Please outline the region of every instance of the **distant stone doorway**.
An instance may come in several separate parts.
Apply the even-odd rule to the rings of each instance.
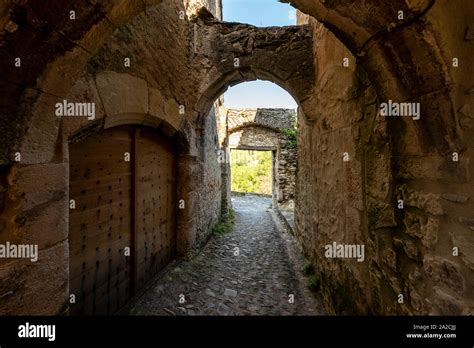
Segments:
[[[269,197],[275,196],[276,200],[275,183],[275,151],[263,150],[250,150],[232,149],[230,158],[231,172],[231,190],[233,194],[246,193],[253,193]]]
[[[267,152],[271,153],[272,190],[265,193],[272,196],[273,207],[293,210],[294,206],[297,163],[296,128],[296,112],[291,109],[227,109],[225,118],[227,123],[227,144],[232,154],[239,150],[256,153],[261,152]],[[232,173],[228,181],[235,180]],[[248,177],[249,182],[253,178]],[[248,186],[252,186],[251,181]],[[250,158],[251,154],[246,156]],[[254,190],[253,192],[260,193]]]

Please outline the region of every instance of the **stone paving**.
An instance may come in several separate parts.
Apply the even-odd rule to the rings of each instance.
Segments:
[[[306,279],[301,272],[304,262],[302,254],[292,236],[287,233],[276,213],[269,209],[271,199],[250,195],[232,197],[233,206],[236,213],[236,221],[234,231],[224,235],[213,237],[198,255],[189,261],[183,261],[169,267],[158,276],[142,294],[134,298],[120,314],[141,315],[315,315],[322,314],[320,302],[316,294],[309,291],[306,286]]]
[[[281,210],[281,214],[286,221],[286,222],[291,229],[294,230],[295,228],[294,216],[294,212],[289,210]]]

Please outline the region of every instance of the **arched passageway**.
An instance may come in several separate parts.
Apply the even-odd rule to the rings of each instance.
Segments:
[[[0,314],[61,314],[70,310],[69,267],[69,168],[68,143],[72,134],[83,135],[94,129],[136,124],[158,128],[184,150],[176,157],[181,184],[177,183],[176,198],[184,207],[177,210],[177,255],[187,255],[205,243],[222,210],[222,167],[218,161],[220,145],[215,99],[231,84],[258,79],[271,80],[287,90],[299,103],[297,202],[295,234],[321,279],[323,303],[327,313],[421,314],[473,314],[472,292],[474,253],[472,203],[472,75],[473,30],[471,22],[473,1],[388,1],[364,0],[357,2],[289,0],[298,10],[298,27],[258,28],[242,24],[221,22],[220,1],[169,0],[137,1],[49,2],[46,7],[36,1],[6,2],[0,5],[1,101],[0,235],[2,243],[37,245],[39,252],[38,262],[17,258],[0,261]],[[334,243],[365,246],[365,259],[360,261],[328,257],[323,250]],[[57,116],[55,104],[65,102],[95,104],[95,114],[88,117]],[[408,103],[421,109],[410,117],[386,117],[379,112],[383,103]]]

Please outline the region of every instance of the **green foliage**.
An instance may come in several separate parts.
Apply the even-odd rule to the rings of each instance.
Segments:
[[[307,281],[308,281],[307,285],[310,290],[314,292],[319,291],[321,284],[321,279],[319,275],[315,274],[315,271],[312,265],[309,261],[306,261],[304,265],[302,270],[305,276],[307,276]]]
[[[220,222],[216,224],[212,230],[212,235],[217,236],[219,236],[228,233],[232,231],[235,223],[235,211],[232,209],[230,209],[229,212],[222,217]]]
[[[288,142],[290,146],[291,147],[296,149],[297,147],[297,122],[296,115],[297,114],[293,113],[289,116],[292,118],[292,127],[288,128],[284,128],[280,130],[281,133]]]
[[[303,271],[304,274],[308,276],[309,275],[313,275],[314,273],[314,269],[311,263],[307,261],[304,266],[302,271]]]
[[[285,128],[280,130],[282,134],[288,142],[288,143],[291,148],[297,148],[297,138],[296,129],[294,128]]]
[[[321,285],[321,281],[319,276],[315,275],[311,275],[308,279],[308,287],[310,290],[315,292],[319,290]]]
[[[258,151],[236,150],[231,150],[231,187],[232,191],[261,193],[271,195],[272,193],[272,153],[269,151]]]

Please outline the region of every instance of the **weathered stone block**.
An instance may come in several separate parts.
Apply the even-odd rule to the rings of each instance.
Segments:
[[[472,230],[474,230],[474,218],[462,217],[463,216],[459,217],[459,222],[466,226],[467,227]]]
[[[469,197],[464,195],[452,194],[448,194],[446,193],[441,195],[442,198],[448,201],[456,203],[464,203],[468,201],[469,199]]]
[[[163,119],[169,123],[173,128],[177,130],[180,129],[181,123],[183,119],[185,116],[185,114],[180,114],[180,106],[175,100],[171,99],[165,102]],[[183,110],[186,111],[186,109]]]
[[[426,256],[423,260],[423,266],[425,271],[430,278],[435,284],[442,283],[458,293],[463,293],[465,289],[465,281],[463,275],[461,274],[460,267],[455,263],[449,260],[442,258],[438,256]]]
[[[388,248],[387,249],[385,252],[383,257],[386,264],[387,264],[389,268],[395,271],[397,270],[397,256],[396,252],[392,249]]]
[[[158,89],[150,87],[149,90],[149,114],[162,118],[164,117],[165,109],[165,104],[166,100],[165,98]]]
[[[382,153],[371,153],[369,158],[367,160],[366,167],[368,171],[367,174],[367,184],[366,189],[368,194],[372,197],[380,201],[385,201],[389,198],[390,180],[391,176],[390,171],[390,162],[388,158],[388,154]]]
[[[66,140],[77,131],[82,128],[87,126],[92,122],[96,122],[96,120],[101,119],[105,116],[105,111],[101,101],[93,79],[93,77],[86,75],[77,81],[66,98],[68,102],[89,103],[95,103],[95,120],[90,120],[86,117],[63,117],[62,122],[63,122],[62,127],[63,134]]]
[[[19,149],[11,149],[15,152],[21,152],[21,164],[47,163],[51,161],[55,153],[57,142],[58,131],[60,118],[55,115],[55,104],[63,101],[63,99],[42,93],[38,98],[35,104],[32,108],[32,118],[28,131]]]
[[[434,306],[430,314],[433,315],[469,315],[469,310],[465,304],[459,299],[457,297],[450,294],[446,291],[440,287],[436,286],[434,289]]]
[[[59,164],[43,164],[22,166],[24,165],[15,166],[12,171],[12,189],[18,197],[23,197],[23,204],[22,209],[29,210],[35,207],[67,195],[68,189],[68,183],[69,167],[67,163],[61,163]]]
[[[422,308],[423,303],[423,299],[422,298],[414,288],[410,286],[409,297],[410,299],[410,303],[415,311],[419,313]]]
[[[460,113],[465,116],[468,117],[474,118],[474,113],[472,109],[470,104],[469,103],[467,104],[462,105],[460,109],[458,110],[459,112]]]
[[[421,225],[420,235],[419,236],[421,240],[423,245],[427,247],[430,247],[434,245],[438,242],[438,235],[440,227],[440,224],[438,219],[429,217],[425,223]]]
[[[18,242],[29,244],[38,244],[40,248],[48,247],[66,239],[68,231],[68,217],[69,211],[68,194],[68,166],[65,162],[60,164],[44,164],[21,166],[23,165],[13,167],[10,179],[12,183],[11,190],[12,199],[16,201],[20,202],[21,210],[14,220],[18,228],[15,232],[15,238],[18,238]]]
[[[39,251],[39,257],[36,263],[24,260],[16,260],[0,267],[0,284],[9,284],[7,291],[2,294],[2,301],[0,301],[0,314],[7,315],[56,315],[62,313],[65,309],[67,305],[69,296],[68,292],[69,287],[68,284],[69,274],[68,249],[67,240],[50,248]]]
[[[474,270],[474,235],[469,231],[471,233],[466,233],[463,231],[450,231],[450,235],[452,240],[453,247],[457,247],[461,258],[464,263],[469,269]]]
[[[106,71],[99,74],[96,78],[97,87],[106,112],[107,116],[111,116],[130,113],[133,114],[148,114],[148,87],[146,81],[128,74],[118,73],[111,71]]]
[[[413,213],[407,211],[404,218],[405,232],[410,236],[419,238],[424,246],[430,247],[436,244],[438,240],[439,223],[438,219],[430,217],[426,218]]]
[[[34,210],[23,212],[22,217],[24,220],[23,225],[18,229],[22,235],[22,244],[34,244],[38,245],[40,249],[49,247],[67,239],[69,226],[68,225],[69,204],[67,197],[63,197],[62,199],[48,203],[47,205]]]
[[[436,215],[443,215],[444,213],[440,198],[440,195],[432,193],[425,193],[411,189],[406,185],[404,185],[400,188],[403,193],[403,198],[406,206],[412,206],[421,209],[425,211],[429,214]]]
[[[196,219],[192,219],[187,221],[178,221],[177,232],[178,230],[177,238],[177,242],[176,247],[178,256],[186,256],[196,244],[197,230]]]
[[[395,220],[394,209],[391,205],[383,202],[377,202],[371,199],[369,204],[368,211],[369,227],[373,229],[395,227],[397,224]]]
[[[413,240],[406,238],[394,238],[394,244],[399,247],[403,248],[408,257],[414,260],[418,260],[419,250],[416,244]]]

